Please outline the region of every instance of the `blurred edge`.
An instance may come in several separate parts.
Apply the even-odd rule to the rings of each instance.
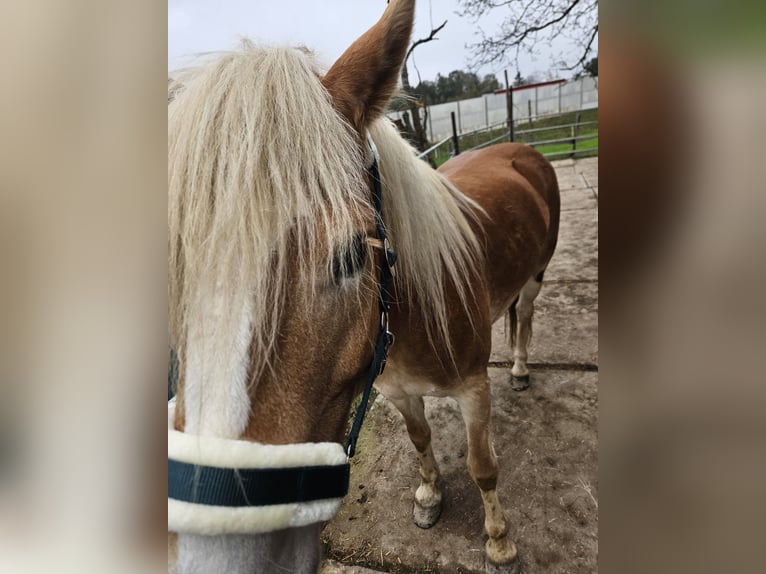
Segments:
[[[167,374],[166,311],[166,4],[149,1],[110,3],[88,0],[64,2],[33,0],[29,2],[4,2],[0,8],[0,46],[5,59],[0,97],[0,367],[0,572],[160,572],[165,570],[165,408],[157,396]]]
[[[601,182],[600,205],[600,387],[600,571],[605,572],[701,573],[763,571],[759,554],[765,519],[762,510],[766,502],[766,391],[763,358],[766,342],[764,288],[766,284],[766,161],[766,8],[756,2],[614,2],[601,2],[600,67]]]
[[[166,320],[166,5],[146,0],[131,3],[49,2],[4,3],[0,11],[0,46],[12,62],[4,71],[0,102],[0,259],[2,274],[0,306],[0,571],[110,572],[148,572],[165,570],[164,407],[157,397],[167,375]],[[756,571],[762,531],[766,457],[764,451],[764,256],[766,93],[763,2],[602,2],[601,36],[602,214],[601,493],[601,572],[659,572]]]

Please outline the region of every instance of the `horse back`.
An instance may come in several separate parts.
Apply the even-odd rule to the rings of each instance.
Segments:
[[[544,271],[554,252],[558,236],[560,203],[558,185],[554,169],[546,158],[532,148],[521,144],[506,143],[458,155],[442,165],[439,170],[463,193],[478,203],[484,211],[477,221],[477,233],[485,247],[485,274],[493,320],[507,309],[508,305],[528,279]]]
[[[555,249],[559,220],[558,186],[554,170],[548,161],[532,148],[517,144],[501,144],[478,151],[467,152],[449,160],[439,170],[461,192],[479,204],[483,211],[475,219],[469,218],[483,251],[477,270],[479,276],[470,277],[469,309],[464,309],[454,285],[447,284],[451,357],[442,346],[432,347],[424,326],[427,320],[416,297],[395,297],[398,302],[391,316],[392,328],[399,342],[392,348],[391,365],[376,384],[387,396],[450,393],[453,385],[470,375],[485,371],[491,348],[491,325],[506,312],[524,284],[544,270]],[[453,360],[459,376],[453,377],[450,365]]]

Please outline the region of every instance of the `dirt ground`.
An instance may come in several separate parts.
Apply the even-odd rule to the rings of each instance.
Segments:
[[[562,193],[562,220],[559,244],[537,303],[530,357],[531,387],[523,392],[513,392],[509,383],[511,361],[502,320],[494,327],[490,374],[493,403],[492,434],[500,468],[498,492],[510,523],[510,534],[518,548],[523,573],[582,574],[597,572],[598,542],[598,342],[597,226],[598,216],[598,159],[554,162]],[[326,563],[322,572],[362,573],[366,568],[389,573],[470,573],[485,572],[483,517],[480,493],[467,472],[465,431],[457,404],[451,399],[426,399],[426,413],[432,428],[434,452],[441,468],[444,499],[442,516],[433,528],[423,531],[412,521],[412,502],[419,479],[416,456],[398,411],[380,395],[370,410],[352,466],[350,491],[339,514],[322,531],[326,555],[335,562]]]

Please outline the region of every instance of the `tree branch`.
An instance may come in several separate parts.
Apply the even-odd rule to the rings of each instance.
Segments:
[[[561,13],[561,15],[540,25],[527,27],[523,32],[522,40],[530,34],[541,31],[560,22],[565,19],[580,2],[582,0],[573,0],[571,4]]]
[[[430,146],[425,131],[425,117],[421,120],[417,102],[422,98],[410,98],[409,112],[411,116],[412,122],[411,129],[413,133],[411,133],[409,139],[415,143],[419,150],[424,150]],[[440,26],[433,28],[428,36],[413,42],[406,53],[405,59],[400,73],[403,89],[411,94],[412,90],[409,80],[409,76],[407,64],[415,48],[423,44],[438,39],[434,36],[439,32],[447,25],[447,19]],[[427,114],[427,107],[424,112]]]
[[[508,50],[515,49],[517,64],[520,48],[533,52],[540,42],[553,42],[557,37],[564,35],[573,39],[578,48],[584,48],[583,52],[565,58],[564,69],[571,70],[582,64],[590,53],[598,33],[598,0],[459,0],[463,10],[461,14],[471,16],[477,19],[495,9],[505,10],[506,15],[495,34],[488,35],[481,31],[480,41],[470,45],[473,51],[474,65],[482,65],[503,60],[509,57]],[[571,67],[565,66],[576,58],[577,62]]]
[[[409,82],[409,76],[407,67],[407,63],[415,48],[420,45],[434,40],[439,38],[435,38],[436,34],[446,26],[448,20],[445,20],[441,25],[431,30],[429,35],[414,42],[407,51],[401,73],[402,86],[408,91],[412,89]]]
[[[447,23],[446,19],[441,25],[436,28],[431,30],[431,32],[428,37],[419,39],[412,44],[408,50],[405,57],[405,65],[414,49],[419,45],[429,42],[435,39],[435,35],[445,27]]]
[[[591,50],[592,45],[598,32],[598,24],[594,26],[594,27],[590,37],[580,58],[573,66],[565,68],[567,71],[571,71],[579,67],[584,64]]]

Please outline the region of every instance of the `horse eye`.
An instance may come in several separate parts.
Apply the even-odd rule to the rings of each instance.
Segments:
[[[334,282],[339,282],[345,278],[350,278],[359,274],[363,268],[366,260],[367,252],[366,244],[362,236],[357,236],[352,243],[343,249],[341,253],[336,254],[333,260],[332,274]]]

